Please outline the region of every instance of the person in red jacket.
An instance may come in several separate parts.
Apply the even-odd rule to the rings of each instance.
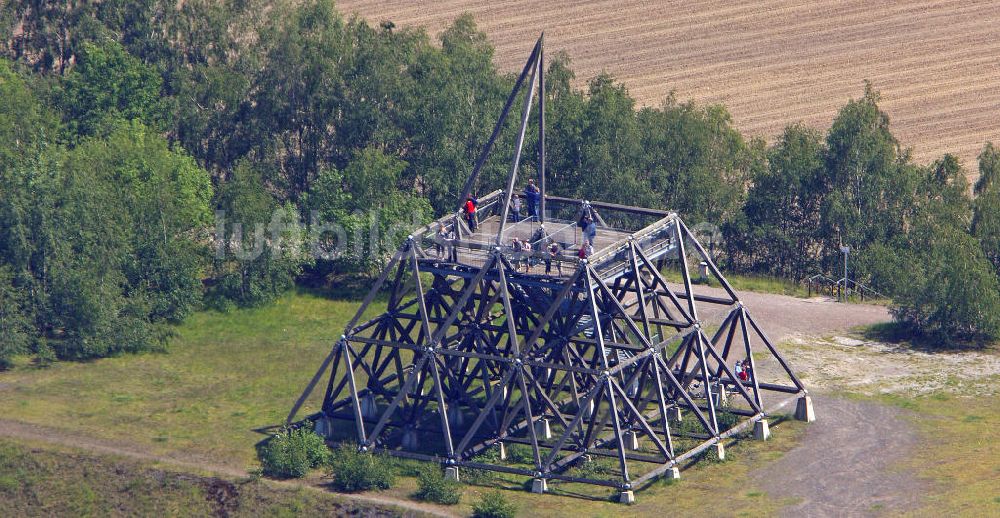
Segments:
[[[475,217],[476,207],[476,200],[471,196],[469,196],[462,209],[466,220],[471,231],[475,232],[477,228],[476,215]]]

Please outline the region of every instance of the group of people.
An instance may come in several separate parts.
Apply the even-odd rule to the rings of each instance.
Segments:
[[[522,240],[516,237],[510,242],[514,255],[513,265],[518,269],[522,267],[528,272],[538,256],[543,256],[546,267],[545,274],[551,273],[553,260],[557,265],[559,274],[562,274],[561,263],[558,259],[562,251],[560,245],[554,241],[546,244],[549,240],[545,235],[543,229],[539,228],[531,240]],[[597,211],[587,202],[583,202],[577,222],[583,237],[581,245],[577,253],[578,259],[586,259],[593,255],[597,231]],[[527,218],[540,222],[540,212],[541,192],[533,179],[529,179],[523,190],[523,195],[513,197],[510,215],[510,220],[516,222],[521,220],[522,199],[527,208]],[[443,225],[436,238],[439,259],[447,253],[449,260],[457,261],[454,243],[454,232],[448,232]],[[462,207],[462,215],[473,234],[478,228],[477,212],[478,200],[475,196],[469,196]]]
[[[446,225],[441,224],[434,238],[437,255],[437,259],[444,259],[446,256],[448,261],[457,262],[457,249],[455,245],[456,236],[454,230],[449,230]]]
[[[540,214],[541,191],[536,185],[533,179],[529,179],[525,187],[521,196],[512,196],[512,204],[508,219],[512,222],[518,222],[522,220],[521,211],[525,205],[527,209],[527,219],[535,221],[541,221]]]
[[[533,179],[529,179],[523,191],[523,195],[519,197],[515,195],[512,200],[512,209],[508,218],[515,223],[521,220],[522,198],[527,207],[527,218],[536,221],[541,221],[540,214],[541,210],[540,206],[542,194],[540,190]],[[472,232],[476,232],[478,225],[476,213],[478,205],[478,200],[475,195],[470,195],[463,204],[461,211],[464,219]]]
[[[562,275],[561,261],[559,259],[561,255],[561,246],[550,238],[544,231],[544,227],[539,227],[533,234],[529,240],[522,240],[517,237],[512,238],[511,247],[513,254],[512,264],[516,270],[523,266],[525,272],[529,272],[531,267],[537,263],[541,257],[545,265],[545,274],[551,274],[553,262],[555,262],[559,275]]]
[[[752,368],[752,364],[749,358],[745,358],[744,360],[736,362],[734,372],[738,379],[742,382],[746,382],[750,380],[753,373]]]

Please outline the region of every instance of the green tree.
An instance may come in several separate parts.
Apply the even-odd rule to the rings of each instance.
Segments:
[[[188,154],[170,148],[163,138],[137,121],[118,124],[106,139],[89,139],[73,150],[67,161],[68,174],[78,176],[94,172],[93,185],[114,187],[112,196],[118,212],[110,216],[109,224],[127,233],[120,244],[124,251],[121,266],[130,294],[139,294],[149,299],[150,319],[178,321],[188,314],[201,299],[201,278],[206,265],[205,257],[206,247],[198,241],[212,224],[211,209],[212,188],[208,174]]]
[[[980,175],[974,190],[977,196],[974,202],[974,215],[971,226],[972,233],[979,239],[985,254],[992,263],[998,275],[1000,275],[1000,179],[1000,151],[995,148],[992,143],[988,142],[979,156],[979,169]]]
[[[260,173],[246,161],[239,163],[228,180],[219,190],[217,201],[214,270],[215,279],[212,294],[218,300],[231,300],[242,306],[258,305],[269,301],[291,287],[304,262],[299,244],[298,217],[294,207],[283,207],[265,190]]]
[[[817,271],[820,222],[820,209],[827,194],[823,180],[825,146],[818,132],[800,125],[788,126],[776,144],[768,150],[768,166],[755,175],[743,210],[747,227],[737,231],[735,227],[727,227],[726,243],[738,245],[734,250],[745,252],[747,265],[754,270],[795,279],[800,279]]]
[[[877,257],[881,281],[894,295],[891,310],[895,318],[919,334],[942,341],[945,346],[960,340],[1000,338],[1000,281],[975,239],[961,229],[927,224],[913,230],[908,242],[895,242],[890,245],[877,244],[873,248],[873,255]]]
[[[980,176],[974,187],[975,194],[980,194],[992,188],[1000,186],[1000,151],[994,146],[992,142],[987,142],[978,157],[979,169]]]
[[[825,190],[829,193],[824,200],[821,219],[821,233],[824,243],[822,250],[825,268],[829,271],[834,269],[839,262],[839,245],[850,245],[863,259],[868,247],[875,243],[886,242],[903,232],[906,221],[911,220],[914,206],[913,197],[920,179],[920,171],[909,164],[909,155],[900,153],[898,143],[889,128],[889,118],[878,106],[879,96],[870,83],[866,83],[864,97],[849,102],[839,113],[827,135],[827,142]],[[861,275],[871,273],[862,271]],[[859,267],[866,263],[862,260]]]
[[[421,45],[407,69],[412,89],[402,93],[396,100],[402,108],[399,113],[400,127],[405,133],[405,140],[401,143],[399,156],[410,164],[403,174],[403,181],[427,198],[438,214],[457,211],[462,187],[483,147],[486,143],[513,83],[513,77],[500,77],[493,64],[493,50],[484,34],[478,30],[471,16],[462,15],[440,35],[441,51]],[[482,171],[473,191],[483,194],[502,184],[508,172],[524,94],[516,104],[505,127]],[[526,142],[521,178],[529,177],[536,166],[530,152],[534,145],[533,140]]]
[[[917,191],[914,196],[917,205],[916,216],[930,218],[938,224],[948,225],[955,228],[968,229],[972,213],[972,200],[968,197],[969,187],[966,173],[955,155],[945,154],[942,158],[932,163],[919,183]]]
[[[116,119],[137,119],[149,126],[163,130],[167,123],[167,107],[161,94],[162,78],[157,71],[129,54],[122,45],[114,41],[108,41],[100,46],[89,42],[82,45],[78,64],[67,77],[63,102],[63,108],[72,131],[84,135],[102,134],[112,127]]]
[[[640,151],[634,100],[623,84],[615,82],[613,76],[602,74],[589,81],[587,101],[583,111],[583,125],[581,129],[580,167],[575,194],[586,199],[602,199],[613,202],[641,204],[641,200],[648,200],[650,193],[643,178],[639,176],[636,161]]]
[[[379,272],[415,225],[423,224],[431,216],[431,208],[426,200],[397,188],[401,174],[408,164],[375,148],[367,148],[358,152],[344,171],[328,170],[321,174],[314,187],[303,200],[303,205],[313,223],[314,238],[325,244],[316,250],[327,259],[341,263],[345,269],[371,274]],[[329,235],[333,226],[344,231],[342,236]]]
[[[731,124],[731,115],[721,106],[698,107],[693,102],[679,103],[671,94],[659,110],[645,109],[639,113],[642,138],[639,155],[643,158],[642,166],[656,191],[659,205],[678,212],[690,222],[706,221],[721,226],[738,216],[746,195],[745,187],[754,173],[765,165],[762,145],[759,150],[747,144]]]
[[[258,155],[272,164],[272,183],[281,189],[287,199],[295,200],[333,157],[335,136],[347,107],[344,101],[345,94],[344,73],[353,57],[350,40],[342,18],[329,0],[317,0],[304,3],[284,16],[272,18],[272,22],[260,35],[262,44],[267,50],[264,67],[254,80],[256,94],[253,101],[254,123],[249,138],[258,146]]]
[[[993,265],[996,272],[1000,276],[1000,188],[993,188],[979,195],[975,202],[975,213],[972,223],[972,233],[979,239],[984,253]]]
[[[14,276],[8,266],[0,266],[0,371],[10,367],[12,356],[27,353],[32,340],[33,329],[31,316],[28,312],[28,296],[25,289],[14,285]]]
[[[9,58],[25,62],[35,70],[41,72],[65,73],[77,57],[82,43],[104,36],[108,32],[96,17],[96,4],[89,2],[5,2],[0,8],[0,38],[0,53]]]

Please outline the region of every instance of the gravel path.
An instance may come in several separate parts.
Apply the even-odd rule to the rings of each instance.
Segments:
[[[794,499],[796,503],[782,510],[783,516],[871,516],[889,510],[895,513],[918,507],[924,486],[911,472],[894,469],[893,464],[911,455],[918,442],[918,436],[900,409],[880,404],[835,397],[822,391],[839,387],[856,387],[873,377],[864,366],[881,365],[881,372],[913,372],[913,357],[908,354],[889,354],[882,348],[854,340],[851,347],[820,339],[832,335],[843,334],[855,327],[886,321],[892,318],[885,306],[844,304],[822,297],[807,299],[780,295],[740,292],[740,298],[774,343],[792,341],[781,347],[783,354],[813,393],[817,421],[808,426],[801,443],[776,462],[761,467],[751,474],[752,481],[773,497]],[[723,290],[698,286],[695,292],[724,297]],[[820,381],[833,379],[827,370],[832,362],[841,367],[832,369],[839,377],[835,383],[820,385]],[[841,364],[857,359],[857,368],[848,368]],[[874,375],[881,380],[887,377]]]
[[[917,507],[925,485],[910,472],[893,469],[892,464],[908,456],[918,444],[917,436],[899,409],[874,403],[814,394],[817,421],[809,425],[800,444],[777,461],[752,472],[752,479],[771,496],[798,499],[797,503],[782,510],[782,516],[838,517],[843,516],[873,516],[890,509],[894,514]]]
[[[889,321],[891,317],[886,306],[848,303],[839,303],[829,297],[816,297],[807,299],[783,295],[737,291],[749,312],[774,342],[779,342],[794,336],[824,337],[832,334],[843,333],[854,327]],[[725,298],[726,292],[720,288],[713,288],[702,286],[694,286],[695,293]],[[699,304],[700,317],[707,320],[713,313],[708,310],[712,305],[706,304]],[[718,315],[722,310],[713,312]]]

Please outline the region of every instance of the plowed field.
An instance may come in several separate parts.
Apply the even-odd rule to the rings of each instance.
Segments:
[[[539,32],[545,30],[547,51],[567,50],[580,83],[605,70],[620,78],[643,105],[658,105],[672,89],[680,99],[724,103],[733,114],[736,125],[747,134],[772,138],[786,125],[798,121],[822,129],[827,128],[839,107],[862,94],[866,78],[882,93],[882,107],[889,113],[895,134],[920,162],[930,161],[948,151],[961,157],[968,170],[976,170],[975,157],[986,140],[1000,140],[1000,2],[951,0],[865,2],[861,0],[766,0],[761,2],[604,0],[539,2],[523,0],[485,2],[469,0],[343,0],[337,3],[344,12],[357,12],[376,23],[388,19],[401,26],[420,25],[437,34],[462,12],[471,12],[496,46],[497,65],[508,71],[519,69]]]

